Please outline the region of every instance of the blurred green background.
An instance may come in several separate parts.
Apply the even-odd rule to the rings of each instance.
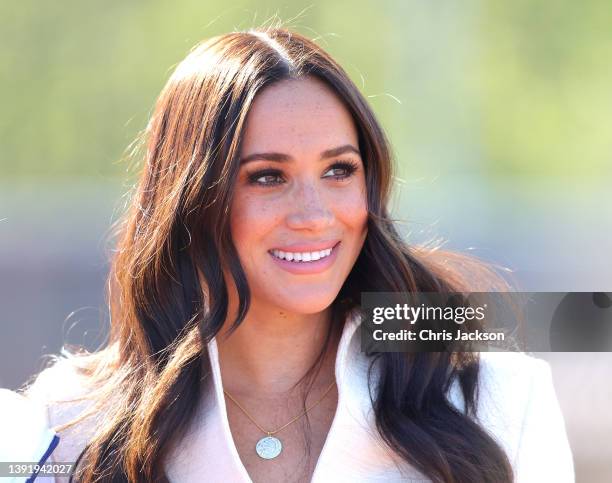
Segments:
[[[612,103],[610,59],[612,55],[612,9],[609,1],[561,2],[527,1],[405,2],[244,2],[192,1],[170,2],[150,1],[45,1],[0,2],[1,44],[2,177],[60,176],[121,177],[124,168],[116,162],[126,145],[145,124],[148,113],[171,69],[197,41],[212,35],[261,24],[275,14],[305,34],[321,38],[321,44],[337,58],[369,98],[391,136],[405,173],[428,173],[433,169],[465,172],[466,165],[489,176],[511,175],[600,177],[609,174],[611,139],[609,125]]]
[[[26,0],[18,2],[0,1],[0,321],[5,335],[0,339],[0,386],[16,387],[40,367],[40,354],[57,352],[63,341],[82,342],[94,347],[104,331],[105,309],[103,294],[108,263],[104,235],[127,201],[125,194],[138,175],[126,158],[127,147],[144,127],[157,96],[175,66],[199,40],[215,35],[278,21],[316,40],[342,64],[369,100],[393,144],[397,169],[394,215],[405,221],[401,230],[412,243],[438,237],[446,247],[466,251],[512,269],[524,291],[612,291],[612,196],[611,191],[612,111],[612,2],[600,0],[582,2],[522,0],[423,1],[233,2],[187,0],[178,2],[109,0],[103,2]],[[604,391],[593,372],[609,381],[612,359],[583,356],[555,358],[553,369],[579,468],[579,481],[611,481],[612,473],[604,448],[589,444],[593,436],[610,443],[612,420],[594,420],[592,414],[606,414],[612,394]]]

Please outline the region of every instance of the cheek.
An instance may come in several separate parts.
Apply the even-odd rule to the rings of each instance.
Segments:
[[[257,241],[262,238],[277,224],[280,217],[278,210],[278,204],[270,203],[266,203],[256,197],[246,196],[237,196],[232,204],[230,215],[230,228],[233,241],[240,254],[244,254],[253,249],[262,247],[256,245]]]
[[[367,228],[368,211],[367,206],[367,198],[365,194],[365,189],[355,189],[346,192],[333,201],[337,218],[345,225],[356,231],[361,231]]]
[[[244,202],[244,200],[238,196],[235,196],[231,206],[230,215],[230,229],[233,242],[240,253],[242,248],[242,247],[248,244],[248,239],[250,231],[248,226],[257,226],[252,219],[253,214],[249,212],[248,208],[249,204]]]

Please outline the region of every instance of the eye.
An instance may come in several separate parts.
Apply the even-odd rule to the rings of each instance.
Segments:
[[[280,180],[282,176],[282,172],[275,170],[271,169],[267,170],[263,170],[248,174],[248,180],[249,184],[264,186],[270,186],[277,185],[283,182],[278,180]]]
[[[266,169],[247,173],[248,184],[265,187],[271,187],[284,183],[282,171],[275,169]],[[350,178],[358,168],[358,165],[352,161],[339,161],[330,166],[323,177],[326,178],[333,178],[334,180],[341,181]],[[330,175],[327,173],[333,173]]]
[[[332,174],[331,178],[332,177],[337,180],[341,180],[346,179],[353,175],[358,168],[357,164],[352,161],[339,161],[332,165],[327,172],[340,172],[340,174]],[[324,177],[330,177],[329,175]]]

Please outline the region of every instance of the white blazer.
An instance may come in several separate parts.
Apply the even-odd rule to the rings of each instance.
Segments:
[[[574,482],[574,466],[563,417],[556,397],[549,365],[544,361],[519,353],[481,352],[481,387],[478,402],[478,421],[506,451],[515,473],[515,481],[521,483]],[[396,456],[382,441],[375,428],[375,421],[367,386],[367,369],[370,362],[360,348],[359,321],[355,311],[347,319],[339,345],[335,367],[338,392],[338,408],[314,471],[312,483],[343,481],[358,482],[372,482],[429,481],[414,468]],[[25,397],[6,390],[0,390],[0,425],[2,437],[0,441],[0,461],[40,461],[50,454],[49,461],[74,462],[84,447],[95,426],[95,421],[83,422],[78,431],[69,429],[57,435],[49,428],[63,423],[80,413],[88,403],[72,404],[66,408],[49,402],[54,399],[69,398],[85,392],[85,383],[79,380],[67,358],[43,371]],[[167,477],[172,483],[211,482],[253,483],[240,459],[229,428],[216,342],[214,338],[207,347],[213,373],[208,386],[202,389],[213,396],[202,398],[194,423],[183,439],[176,443],[163,463]],[[457,408],[462,409],[464,404],[459,386],[455,382],[447,397]],[[12,481],[21,483],[27,479],[15,477]]]

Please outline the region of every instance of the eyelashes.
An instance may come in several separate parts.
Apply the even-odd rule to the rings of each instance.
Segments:
[[[252,185],[268,187],[278,185],[283,183],[282,177],[283,173],[281,170],[275,169],[264,169],[252,172],[248,172],[247,177],[248,183]],[[330,176],[324,176],[327,178],[332,178],[337,181],[342,181],[351,177],[358,168],[358,164],[352,161],[346,160],[342,160],[336,162],[329,167],[326,172],[339,170],[343,170],[343,174],[334,174]],[[261,178],[275,179],[272,181],[266,182],[262,182]]]

